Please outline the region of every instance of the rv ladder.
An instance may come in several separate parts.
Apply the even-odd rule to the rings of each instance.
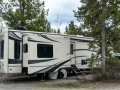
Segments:
[[[77,76],[81,75],[83,78],[84,79],[85,79],[84,74],[75,66],[77,65],[71,65],[71,68],[72,70],[75,74],[78,79],[81,79]]]

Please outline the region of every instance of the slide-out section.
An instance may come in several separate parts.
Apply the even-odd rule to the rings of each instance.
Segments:
[[[45,35],[41,34],[41,35],[37,36],[39,35],[29,35],[28,42],[29,40],[28,50],[29,54],[28,52],[28,74],[43,73],[55,72],[56,71],[61,67],[70,67],[70,55],[69,57],[70,49],[70,45],[69,38],[64,38],[64,36]]]
[[[22,56],[21,58],[22,54],[21,55],[22,51],[22,38],[20,33],[18,32],[9,31],[8,40],[8,73],[21,73],[22,71],[22,65],[21,67],[22,63]]]

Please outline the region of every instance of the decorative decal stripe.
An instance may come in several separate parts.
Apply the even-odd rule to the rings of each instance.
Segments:
[[[93,40],[85,40],[81,39],[77,38],[79,39],[75,38],[69,38],[72,40],[77,40],[83,42],[91,42]]]
[[[37,71],[31,74],[38,73],[46,73],[51,72],[55,70],[61,66],[62,65],[68,62],[69,61],[70,61],[70,59],[65,61],[61,63],[57,63],[48,67],[41,70]]]
[[[13,32],[9,32],[9,36],[10,35],[16,38],[21,39],[20,37]]]
[[[23,62],[21,60],[13,59],[8,59],[8,64],[21,64]]]
[[[38,63],[47,62],[58,59],[56,57],[55,59],[51,59],[39,60],[28,60],[28,64],[33,64]]]
[[[65,54],[68,55],[72,53],[67,53],[69,54]]]
[[[11,36],[9,36],[9,39],[14,40],[16,40],[23,41],[19,39]]]
[[[75,49],[72,51],[82,51],[83,50],[87,51],[98,52],[96,51],[95,51],[87,49]]]
[[[76,51],[83,51],[81,50],[87,51],[96,52],[98,51],[95,51],[87,49],[76,49],[72,50],[75,52]],[[68,53],[67,55],[71,54],[72,53]]]
[[[54,65],[52,65],[41,70],[37,71],[31,74],[40,73],[44,73],[56,65],[55,63]]]
[[[57,65],[46,72],[46,73],[55,71],[55,70],[61,66],[69,61],[71,61],[69,60],[71,59],[67,60]]]
[[[47,43],[51,43],[49,42],[40,41],[28,39],[28,41],[33,42],[38,42]]]
[[[38,36],[51,41],[57,42],[61,43],[60,42],[49,38],[45,35],[39,34],[37,34]]]
[[[89,57],[87,56],[74,56],[76,57],[72,57],[71,59],[75,58],[84,57]]]
[[[70,38],[75,38],[73,37],[82,38],[89,38],[93,39],[93,37],[89,37],[79,36],[80,35],[77,36],[73,35],[69,35]]]
[[[49,38],[45,35],[41,35],[42,37],[46,39],[52,41],[57,42],[61,43],[60,42]]]

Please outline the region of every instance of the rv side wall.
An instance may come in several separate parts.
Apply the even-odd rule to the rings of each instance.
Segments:
[[[8,31],[5,31],[5,32],[4,36],[5,34],[4,39],[4,62],[3,60],[4,64],[4,73],[8,73],[8,44],[9,46],[8,37]]]
[[[22,48],[22,41],[20,32],[9,31],[9,37],[8,42],[9,40],[9,44],[8,48],[9,46],[8,51],[9,55],[8,56],[8,73],[21,73],[22,71],[21,63],[22,61],[21,62]]]
[[[74,58],[76,66],[80,69],[88,69],[89,67],[88,68],[88,64],[86,60],[86,59],[91,57],[91,54],[94,53],[94,54],[97,53],[89,49],[89,45],[88,47],[89,41],[85,41],[75,40],[70,40],[75,43],[75,47],[73,51],[74,51],[75,55],[75,60]]]

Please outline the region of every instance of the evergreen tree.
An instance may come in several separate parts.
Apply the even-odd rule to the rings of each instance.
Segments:
[[[82,35],[82,31],[81,28],[74,24],[74,21],[70,21],[69,25],[67,27],[66,25],[65,32],[66,34],[75,35]]]
[[[60,32],[61,34],[60,29],[53,29],[52,27],[51,32],[52,33],[59,33],[60,35]]]
[[[111,55],[110,54],[111,48],[115,51],[116,47],[119,48],[120,48],[120,47],[117,47],[118,45],[115,44],[119,44],[120,36],[116,37],[117,34],[120,34],[120,28],[118,27],[120,24],[120,1],[118,0],[81,0],[79,1],[83,4],[82,5],[81,7],[78,7],[78,11],[74,11],[75,13],[75,17],[76,17],[78,21],[83,23],[82,25],[82,29],[85,30],[87,29],[86,33],[88,33],[85,35],[89,35],[88,34],[94,38],[94,41],[90,43],[90,47],[94,47],[96,43],[100,48],[98,54],[102,55],[102,63],[104,63],[102,67],[105,68],[105,57]],[[104,69],[103,73],[105,71]],[[106,53],[106,56],[105,55]]]
[[[46,18],[46,17],[48,14],[48,10],[45,10],[44,8],[45,6],[43,1],[37,0],[9,0],[9,2],[4,4],[8,5],[7,6],[7,8],[5,12],[1,14],[3,15],[2,16],[9,28],[12,28],[16,26],[23,26],[27,28],[29,30],[36,31],[47,32],[51,32],[51,29],[50,24]]]
[[[57,31],[57,33],[61,33],[59,28]]]
[[[115,35],[120,34],[120,27],[119,29],[120,22],[119,24],[120,20],[120,10],[119,12],[120,6],[120,1],[118,0],[110,1],[112,0],[81,0],[82,6],[80,7],[78,7],[78,11],[74,11],[75,15],[75,16],[79,22],[82,22],[81,26],[82,30],[86,30],[84,35],[86,35],[90,36],[94,38],[94,40],[90,45],[92,48],[96,43],[99,47],[103,46],[101,44],[102,36],[101,38],[101,33],[103,13],[104,11],[105,17],[105,36],[106,42],[104,43],[106,43],[105,47],[106,45],[106,50],[107,52],[111,50],[110,49],[109,47],[113,47],[114,50],[116,45],[118,41],[119,43],[120,37]],[[106,9],[102,10],[102,3],[105,2],[105,8]],[[100,47],[99,54],[101,54],[101,49]]]

